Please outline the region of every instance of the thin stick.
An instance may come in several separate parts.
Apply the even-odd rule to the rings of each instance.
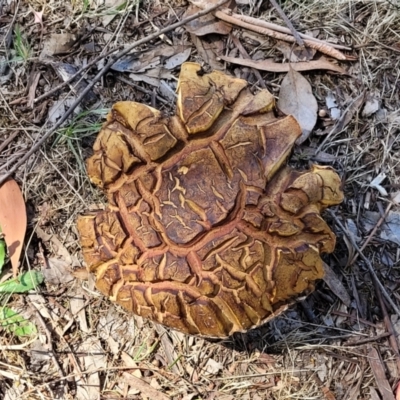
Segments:
[[[377,342],[377,341],[387,337],[391,335],[390,334],[389,332],[385,332],[385,333],[379,335],[364,339],[357,339],[357,341],[351,342],[346,342],[341,345],[343,346],[357,346],[362,345],[373,342]]]
[[[274,7],[283,20],[290,30],[296,41],[299,46],[304,47],[305,45],[304,41],[303,41],[289,19],[276,1],[277,0],[270,0],[270,2]]]
[[[362,252],[355,242],[351,234],[349,234],[344,226],[339,219],[332,210],[328,210],[329,213],[339,226],[348,239],[351,243],[354,248],[359,254],[362,259],[368,267],[370,273],[379,288],[386,299],[398,316],[400,316],[400,310],[394,302],[379,279],[370,261]]]
[[[175,29],[216,9],[228,1],[229,0],[222,0],[214,5],[206,9],[200,11],[176,23],[162,29],[148,36],[133,43],[132,45],[112,56],[109,61],[104,67],[92,80],[81,93],[74,103],[70,107],[56,124],[44,134],[40,140],[12,167],[8,173],[0,177],[0,186],[22,165],[28,160],[31,155],[35,153],[46,140],[65,122],[75,109],[81,102],[84,97],[94,86],[119,58],[127,54],[135,48],[157,38],[161,35]]]
[[[291,34],[291,30],[286,27],[269,22],[259,19],[245,15],[234,13],[230,13],[233,17],[248,23],[256,25],[277,31],[282,33]],[[337,49],[345,50],[349,51],[353,50],[350,47],[329,42],[330,41],[325,41],[300,32],[298,32],[299,36],[304,39],[325,45],[327,45]],[[223,10],[224,12],[227,10]]]
[[[230,15],[222,11],[217,10],[214,15],[218,18],[224,21],[257,33],[258,33],[272,37],[276,39],[294,43],[296,42],[295,38],[289,34],[278,32],[274,30],[258,25],[245,22]],[[304,42],[308,47],[313,48],[325,54],[335,58],[339,60],[347,60],[348,58],[344,54],[330,46],[330,45],[309,40],[305,40]]]
[[[362,252],[374,236],[377,230],[382,224],[385,220],[388,215],[393,203],[389,203],[386,208],[383,216],[380,217],[380,218],[366,240],[361,247],[360,249]],[[357,252],[353,258],[350,263],[349,265],[352,265],[357,259],[359,255]]]

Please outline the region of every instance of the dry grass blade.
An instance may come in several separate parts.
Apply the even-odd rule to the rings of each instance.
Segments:
[[[5,237],[12,266],[14,278],[18,276],[18,266],[27,226],[27,219],[25,203],[19,185],[12,179],[5,182],[0,188],[0,225]]]

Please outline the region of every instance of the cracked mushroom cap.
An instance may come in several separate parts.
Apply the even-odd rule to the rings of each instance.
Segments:
[[[343,199],[340,178],[331,168],[314,165],[310,171],[297,172],[284,165],[294,144],[301,133],[298,123],[291,115],[278,120],[274,115],[274,97],[265,89],[254,95],[249,92],[246,81],[234,78],[217,71],[205,75],[198,64],[185,62],[182,66],[178,87],[177,111],[175,116],[165,117],[158,111],[146,105],[133,102],[121,102],[114,105],[94,145],[94,153],[87,163],[90,179],[105,191],[109,200],[109,208],[79,217],[78,224],[84,258],[90,271],[96,275],[96,286],[102,293],[132,312],[185,333],[214,337],[225,337],[261,324],[276,315],[297,297],[313,290],[315,281],[325,275],[320,254],[332,252],[335,245],[335,236],[320,215],[326,207],[340,203]]]

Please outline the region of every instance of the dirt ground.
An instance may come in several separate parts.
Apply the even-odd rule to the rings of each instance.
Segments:
[[[0,326],[0,397],[4,399],[100,399],[259,400],[264,399],[399,400],[400,357],[398,347],[400,323],[400,4],[398,0],[290,0],[278,2],[297,31],[344,47],[345,61],[326,56],[332,65],[341,67],[345,73],[321,69],[300,72],[310,83],[318,105],[318,121],[309,138],[295,149],[289,163],[302,170],[314,163],[333,166],[342,178],[345,201],[323,215],[337,236],[336,250],[323,260],[332,268],[341,285],[319,282],[314,292],[271,322],[248,332],[218,342],[184,335],[129,314],[100,295],[85,272],[76,227],[77,215],[105,203],[104,195],[88,181],[84,161],[91,155],[93,142],[111,105],[118,100],[133,100],[154,106],[167,114],[174,113],[176,81],[183,61],[197,61],[208,71],[217,68],[248,80],[254,92],[264,87],[278,97],[285,72],[271,72],[221,60],[222,56],[269,60],[281,65],[297,52],[276,39],[234,26],[230,33],[199,36],[181,26],[137,47],[135,57],[122,59],[98,81],[63,124],[12,174],[22,190],[27,205],[28,227],[20,270],[42,270],[46,281],[36,290],[26,295],[2,296],[1,301],[37,325],[36,337],[17,337]],[[113,0],[0,0],[0,178],[5,176],[63,116],[110,58],[110,51],[131,44],[183,19],[189,3],[184,0],[123,1]],[[269,1],[237,0],[237,13],[285,26],[284,21]],[[64,81],[94,60],[78,85]],[[318,51],[311,56],[316,60],[322,55]],[[161,69],[167,57],[171,65]],[[3,279],[10,276],[8,269],[3,272]],[[347,306],[342,300],[348,294]]]

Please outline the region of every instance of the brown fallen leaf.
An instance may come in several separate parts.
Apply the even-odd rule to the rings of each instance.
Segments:
[[[53,33],[44,41],[43,45],[43,49],[39,57],[41,59],[55,55],[66,54],[72,51],[73,46],[77,40],[77,36],[71,33]]]
[[[218,19],[210,13],[199,18],[194,19],[185,25],[185,27],[188,32],[197,36],[203,36],[209,34],[217,34],[226,35],[230,33],[232,29],[231,25]],[[209,7],[214,4],[216,4],[215,0],[209,1],[211,0],[206,1],[206,2],[202,0],[197,3],[192,1],[193,4],[189,5],[185,13],[183,18],[186,18],[196,13],[202,9]]]
[[[4,234],[12,266],[13,274],[15,278],[18,274],[18,264],[26,231],[27,221],[25,202],[20,189],[16,181],[11,179],[5,182],[0,188],[0,225]]]
[[[368,360],[372,371],[375,378],[376,384],[378,388],[381,395],[382,400],[395,400],[394,394],[388,381],[386,375],[382,362],[377,350],[370,346],[368,353]]]
[[[107,368],[107,357],[99,339],[95,337],[88,337],[86,340],[79,344],[76,351],[82,355],[79,358],[80,363],[85,370],[85,377],[80,376],[78,372],[75,381],[77,388],[76,394],[74,398],[77,400],[90,400],[98,399],[100,396],[100,383],[101,385],[99,370]]]
[[[191,21],[185,25],[186,30],[190,33],[195,34],[198,36],[204,36],[208,34],[218,34],[225,35],[229,34],[233,27],[225,23],[214,18],[211,14],[207,14],[207,15]],[[183,16],[186,18],[198,12],[199,8],[191,6],[189,7],[187,13]]]
[[[328,61],[325,57],[322,57],[317,60],[306,62],[301,62],[289,64],[290,63],[276,63],[269,59],[260,61],[238,58],[230,57],[222,55],[219,55],[219,58],[225,61],[240,65],[258,69],[271,72],[289,72],[290,66],[296,71],[305,71],[322,69],[323,70],[328,70],[340,73],[341,74],[347,74],[347,72],[341,67]]]
[[[311,84],[298,72],[291,68],[282,81],[277,106],[281,111],[288,115],[292,115],[295,117],[301,128],[302,132],[301,136],[296,140],[296,144],[301,144],[307,139],[316,123],[317,119],[318,104],[312,92]]]

